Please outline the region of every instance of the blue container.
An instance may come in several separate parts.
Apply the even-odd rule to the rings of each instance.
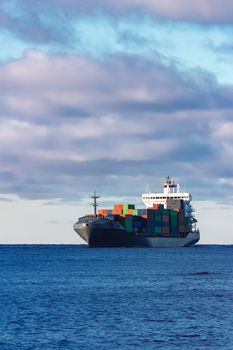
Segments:
[[[176,227],[172,227],[171,230],[171,235],[177,235],[178,233],[178,228]]]
[[[108,214],[107,216],[112,219],[114,219],[115,215],[113,214]]]
[[[142,228],[142,222],[140,221],[134,221],[133,226],[136,228]]]

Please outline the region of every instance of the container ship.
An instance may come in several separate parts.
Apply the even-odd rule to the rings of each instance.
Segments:
[[[99,197],[94,193],[93,197],[94,214],[88,214],[80,218],[73,226],[76,233],[87,243],[89,247],[185,247],[194,245],[200,240],[200,233],[197,227],[197,223],[191,203],[192,198],[189,193],[182,192],[179,185],[167,177],[163,187],[163,192],[159,193],[154,193],[148,192],[142,194],[142,201],[146,207],[142,209],[136,209],[134,204],[114,204],[113,209],[99,209],[97,212],[97,200]]]

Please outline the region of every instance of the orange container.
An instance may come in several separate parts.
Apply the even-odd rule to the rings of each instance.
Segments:
[[[124,205],[122,204],[114,204],[114,210],[123,210]]]
[[[123,214],[123,210],[121,209],[114,209],[113,212],[114,215],[122,215]]]

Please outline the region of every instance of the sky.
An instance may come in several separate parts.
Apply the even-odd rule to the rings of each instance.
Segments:
[[[92,211],[90,195],[96,190],[101,196],[100,207],[109,207],[118,202],[132,202],[142,208],[141,195],[149,185],[150,191],[160,191],[165,177],[169,175],[187,191],[191,192],[201,234],[201,243],[233,244],[233,236],[231,220],[233,212],[233,36],[233,0],[162,0],[127,0],[119,2],[111,0],[54,0],[40,1],[18,0],[0,0],[0,226],[1,232],[0,243],[30,244],[35,243],[65,243],[78,244],[82,242],[72,229],[79,216]]]

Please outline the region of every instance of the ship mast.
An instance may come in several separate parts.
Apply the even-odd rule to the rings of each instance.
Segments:
[[[92,205],[94,208],[94,215],[97,216],[97,208],[98,204],[97,203],[97,199],[101,197],[97,195],[96,196],[96,191],[95,191],[93,196],[90,197],[93,199],[93,204]]]

